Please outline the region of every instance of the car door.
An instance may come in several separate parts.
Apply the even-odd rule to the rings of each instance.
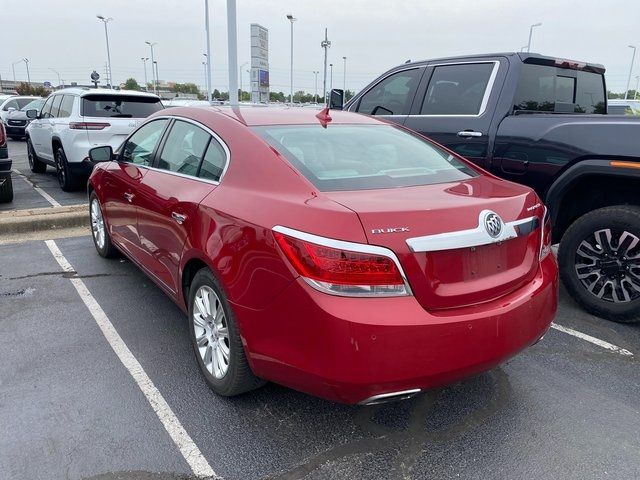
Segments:
[[[143,178],[148,172],[148,168],[169,120],[165,118],[151,121],[143,125],[128,138],[123,145],[118,155],[118,161],[113,163],[104,171],[101,183],[104,187],[101,192],[103,207],[106,213],[107,224],[112,240],[132,257],[141,262],[143,261],[138,230],[137,208],[138,200],[138,189]]]
[[[148,270],[169,290],[175,294],[180,293],[179,267],[182,253],[191,233],[201,228],[198,211],[200,202],[216,188],[222,169],[217,166],[226,164],[227,154],[222,142],[203,126],[184,119],[175,119],[169,129],[155,158],[154,168],[150,169],[141,181],[138,200],[138,221],[141,245],[145,259],[144,263]]]
[[[46,155],[45,148],[46,143],[51,144],[50,119],[49,121],[52,105],[54,100],[54,96],[50,96],[46,101],[41,110],[37,118],[31,122],[29,130],[29,136],[36,154],[40,157],[51,162],[53,161],[52,157]]]
[[[430,64],[423,78],[410,114],[403,125],[425,135],[485,168],[489,168],[490,148],[490,132],[492,117],[499,90],[496,86],[503,84],[506,67],[500,68],[501,63],[499,59],[490,59],[482,61]]]
[[[53,144],[52,140],[55,130],[55,124],[63,98],[63,94],[53,95],[51,107],[46,119],[43,119],[43,132],[44,140],[42,146],[43,157],[47,159],[54,160]]]
[[[400,124],[404,123],[411,109],[420,81],[425,70],[425,66],[416,66],[391,73],[378,82],[353,103],[349,110],[365,114],[379,116]]]

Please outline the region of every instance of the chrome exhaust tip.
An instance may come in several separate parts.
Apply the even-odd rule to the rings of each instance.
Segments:
[[[408,399],[416,395],[422,391],[419,389],[412,389],[408,390],[387,393],[375,395],[365,399],[358,403],[358,405],[367,406],[382,404],[396,401],[400,401]]]

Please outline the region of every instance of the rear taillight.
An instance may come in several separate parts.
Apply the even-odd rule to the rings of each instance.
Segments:
[[[85,130],[102,130],[110,126],[110,124],[105,122],[72,122],[68,125],[70,129]]]
[[[279,247],[293,267],[311,286],[326,293],[345,296],[395,296],[410,295],[410,290],[404,278],[398,260],[390,250],[381,247],[334,240],[300,232],[284,227],[274,227],[274,237]]]
[[[546,207],[545,206],[544,213],[542,222],[541,233],[541,246],[540,250],[539,259],[542,260],[551,252],[552,232],[551,224],[550,220],[550,216]]]
[[[6,133],[4,125],[0,120],[0,146],[4,146],[6,143]]]

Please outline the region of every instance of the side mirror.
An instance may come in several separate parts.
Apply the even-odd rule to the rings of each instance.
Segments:
[[[392,111],[382,106],[377,106],[372,110],[371,115],[393,115]]]
[[[93,163],[107,162],[113,160],[113,151],[111,146],[106,145],[104,146],[94,147],[89,150],[89,157]]]
[[[16,108],[14,107],[8,107],[7,110],[7,112],[12,112],[16,110]]]
[[[342,89],[332,89],[330,94],[329,107],[330,109],[341,110],[343,109],[344,99],[344,93]]]
[[[38,117],[38,113],[39,113],[37,109],[30,109],[26,111],[26,114],[27,118],[32,119],[37,119]]]

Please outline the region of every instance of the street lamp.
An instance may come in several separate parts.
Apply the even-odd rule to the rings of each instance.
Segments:
[[[156,95],[157,93],[157,92],[159,81],[158,65],[158,61],[154,61],[153,63],[155,67],[156,86]]]
[[[204,71],[205,85],[204,89],[208,92],[207,67],[208,63],[205,61],[203,61],[202,64],[204,68]]]
[[[294,23],[297,19],[291,14],[287,14],[286,18],[290,21],[291,42],[290,65],[290,104],[293,105],[293,72],[294,50]]]
[[[23,58],[22,61],[24,61],[24,62],[26,66],[27,75],[27,79],[29,84],[31,83],[30,79],[29,68],[29,61],[27,58]]]
[[[344,67],[343,68],[343,95],[346,94],[346,69],[347,57],[345,56],[343,56]]]
[[[624,99],[626,100],[628,97],[628,93],[633,67],[636,51],[636,47],[633,45],[628,45],[629,48],[633,49],[633,51],[631,63],[625,92],[625,96]]]
[[[529,54],[530,50],[532,37],[533,28],[538,27],[542,25],[542,23],[537,23],[530,26],[529,39],[527,46],[527,51]]]
[[[141,59],[143,63],[144,74],[144,78],[145,92],[148,88],[147,83],[148,85],[147,76],[146,61],[150,60],[149,59],[149,57],[141,57]]]
[[[332,87],[333,69],[333,63],[331,63],[329,64],[330,70],[330,81],[329,94],[330,96],[332,91]]]
[[[146,44],[149,45],[151,51],[152,71],[152,80],[154,93],[158,94],[157,93],[157,78],[155,77],[154,68],[154,64],[156,63],[154,59],[154,52],[153,47],[158,44],[156,43],[158,42],[153,42],[145,41]]]
[[[207,100],[211,105],[212,99],[212,86],[211,71],[209,59],[211,58],[210,38],[209,17],[209,4],[208,0],[205,0],[205,21],[206,43],[206,54],[207,58],[206,73],[207,96]]]
[[[107,54],[108,63],[109,77],[109,83],[113,89],[113,81],[111,65],[110,54],[109,41],[108,34],[108,30],[107,26],[108,22],[113,21],[112,17],[106,18],[101,15],[97,15],[97,18],[103,22],[104,24],[106,42]]]
[[[245,62],[239,67],[240,85],[240,96],[239,101],[242,101],[243,93],[243,85],[242,72],[243,68],[250,62]]]
[[[327,66],[327,59],[328,49],[332,45],[328,38],[327,28],[325,28],[325,39],[321,42],[321,46],[324,50],[324,59],[323,82],[323,102],[326,103],[326,98],[327,92],[326,88]]]
[[[52,68],[50,68],[48,69],[52,71],[57,74],[58,80],[58,85],[63,87],[64,89],[64,85],[61,79],[59,72]]]
[[[207,72],[209,71],[209,61],[208,54],[206,53],[202,53],[205,58],[205,63],[204,61],[205,69],[205,86],[207,93],[207,94],[211,91],[209,82],[210,80]]]
[[[314,101],[317,105],[318,101],[317,94],[317,84],[319,71],[313,71],[313,72],[315,76],[315,88],[314,97]]]

